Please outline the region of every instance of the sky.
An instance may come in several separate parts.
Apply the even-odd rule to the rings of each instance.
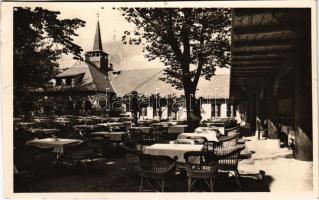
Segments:
[[[120,41],[125,30],[134,30],[135,25],[126,21],[119,11],[110,7],[105,7],[105,5],[99,5],[99,3],[95,3],[93,4],[79,4],[70,6],[66,5],[46,4],[45,8],[50,10],[61,11],[59,18],[63,19],[66,18],[78,18],[86,21],[85,27],[79,28],[76,32],[79,36],[74,39],[77,44],[81,46],[84,51],[92,50],[97,21],[99,18],[103,50],[110,55],[110,61],[113,65],[114,70],[150,68],[164,68],[164,65],[159,60],[149,61],[145,58],[142,51],[143,47],[134,45],[125,45]],[[63,56],[59,62],[61,67],[62,68],[71,67],[75,62],[70,54],[69,56]],[[217,69],[215,74],[225,74],[229,73],[229,69]]]

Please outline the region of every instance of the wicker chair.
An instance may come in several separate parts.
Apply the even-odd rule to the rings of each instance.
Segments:
[[[94,136],[87,140],[87,144],[91,147],[92,147],[93,150],[92,154],[92,158],[104,158],[106,153],[106,147],[109,143],[110,144],[109,140],[110,139],[102,136]]]
[[[142,146],[134,142],[128,141],[126,141],[121,144],[121,148],[126,152],[125,155],[126,174],[127,176],[130,174],[134,174],[135,167],[138,166],[139,162],[139,157],[142,152]]]
[[[67,169],[68,169],[70,165],[74,165],[79,164],[82,166],[85,173],[86,175],[87,173],[87,164],[88,162],[92,162],[94,157],[96,156],[92,153],[94,153],[94,149],[87,143],[84,142],[79,145],[71,148],[68,148],[65,152],[62,159],[63,159],[63,165],[64,163],[67,167]]]
[[[176,164],[176,159],[173,159],[167,156],[161,156],[153,155],[141,154],[140,159],[140,165],[141,171],[140,175],[141,177],[141,181],[139,191],[142,191],[143,185],[146,183],[150,182],[150,180],[154,180],[160,187],[160,191],[164,193],[165,181],[166,179],[174,175],[175,174]]]
[[[146,133],[148,134],[144,133],[142,134],[140,134],[137,143],[141,145],[152,145],[156,143],[157,142],[157,138],[154,134]]]
[[[194,134],[193,136],[188,136],[187,139],[189,139],[193,140],[195,144],[207,144],[208,142],[206,137],[200,136]]]
[[[218,157],[215,155],[211,151],[205,152],[192,151],[184,153],[184,158],[186,162],[186,167],[188,183],[188,192],[190,192],[193,186],[196,182],[198,180],[204,180],[204,181],[207,185],[209,187],[210,191],[213,191],[213,189],[218,172]]]
[[[218,169],[222,171],[226,171],[229,173],[235,173],[233,174],[235,177],[236,183],[239,187],[241,191],[242,189],[239,178],[240,178],[240,175],[238,171],[238,164],[240,152],[244,149],[245,149],[245,145],[237,145],[235,146],[224,147],[220,146],[214,149],[214,151],[216,155],[220,158],[218,162]]]
[[[232,135],[226,136],[221,136],[218,138],[219,142],[219,145],[223,147],[229,147],[234,146],[236,145],[239,138],[240,133],[236,132],[238,133]]]
[[[225,128],[225,135],[229,136],[232,135],[236,134],[239,130],[239,127],[237,126],[230,128]]]

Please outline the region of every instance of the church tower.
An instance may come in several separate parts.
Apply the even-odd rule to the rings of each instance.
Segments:
[[[93,64],[96,67],[101,71],[106,74],[111,69],[108,67],[109,63],[108,58],[108,54],[103,51],[102,44],[99,21],[97,21],[96,31],[94,39],[93,48],[93,50],[91,51],[87,51],[85,55],[85,61],[89,63],[89,64]]]

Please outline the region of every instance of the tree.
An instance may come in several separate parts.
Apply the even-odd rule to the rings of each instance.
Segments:
[[[122,40],[126,44],[144,45],[145,57],[151,60],[159,59],[166,67],[164,74],[160,79],[170,84],[177,89],[184,89],[187,113],[187,119],[190,131],[197,127],[201,118],[200,113],[200,108],[198,101],[195,97],[198,82],[201,76],[208,80],[214,75],[216,67],[229,67],[230,61],[230,41],[231,13],[231,9],[213,8],[122,8],[122,14],[127,21],[135,24],[137,30],[131,31],[125,31]]]
[[[74,58],[82,60],[81,54],[82,48],[78,45],[74,43],[73,37],[78,36],[75,31],[77,29],[85,26],[85,22],[79,19],[59,19],[58,16],[61,12],[51,11],[38,7],[33,9],[29,8],[17,7],[14,10],[14,83],[14,96],[15,108],[23,107],[26,108],[30,108],[29,104],[32,96],[29,92],[30,88],[44,87],[47,82],[57,73],[58,64],[57,62],[62,54],[73,54]]]

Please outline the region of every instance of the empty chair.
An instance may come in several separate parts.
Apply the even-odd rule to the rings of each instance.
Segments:
[[[134,174],[135,168],[136,167],[138,166],[139,162],[139,157],[142,152],[142,146],[134,142],[130,141],[126,141],[121,144],[121,149],[122,147],[125,151],[125,157],[126,173],[127,175],[132,174]]]
[[[220,146],[216,148],[215,149],[214,151],[216,155],[220,158],[218,162],[218,169],[222,171],[228,171],[226,172],[233,174],[235,177],[236,183],[239,187],[241,191],[242,189],[240,182],[240,175],[238,171],[238,165],[240,152],[244,149],[245,149],[245,145],[237,145],[235,146],[230,146],[224,147]]]
[[[237,133],[232,135],[226,136],[221,136],[218,138],[219,142],[219,146],[220,145],[223,147],[227,147],[234,146],[236,145],[239,138],[239,134],[240,135],[237,131]]]
[[[188,136],[187,139],[189,139],[193,140],[195,144],[207,144],[208,142],[206,137],[196,135],[195,133],[193,136]]]
[[[130,133],[129,134],[130,136],[130,140],[133,142],[139,142],[137,141],[141,140],[141,135],[146,134],[140,129],[130,129]]]
[[[213,189],[218,172],[218,157],[211,152],[212,151],[205,152],[191,151],[186,153],[185,152],[184,157],[186,164],[187,177],[188,187],[188,191],[189,193],[197,180],[202,180],[206,183],[210,190],[211,191],[213,191]]]
[[[107,144],[108,145],[110,144],[109,139],[109,138],[102,136],[94,136],[87,140],[88,145],[91,147],[92,147],[93,151],[92,156],[96,158],[104,158],[105,156]]]
[[[67,170],[70,165],[73,166],[79,164],[83,167],[84,172],[87,173],[87,163],[93,161],[93,155],[94,150],[91,146],[84,142],[79,145],[71,148],[68,148],[65,152],[63,156],[63,164],[66,164],[67,166]]]
[[[141,154],[140,157],[140,167],[141,171],[140,175],[141,177],[141,181],[139,191],[142,191],[143,185],[151,180],[154,180],[160,187],[160,191],[164,193],[165,184],[165,180],[175,174],[176,164],[176,160],[167,156],[161,156],[153,155]]]
[[[229,128],[225,128],[225,135],[230,136],[230,135],[234,135],[234,134],[238,133],[239,129],[239,127],[237,126],[236,126]]]

